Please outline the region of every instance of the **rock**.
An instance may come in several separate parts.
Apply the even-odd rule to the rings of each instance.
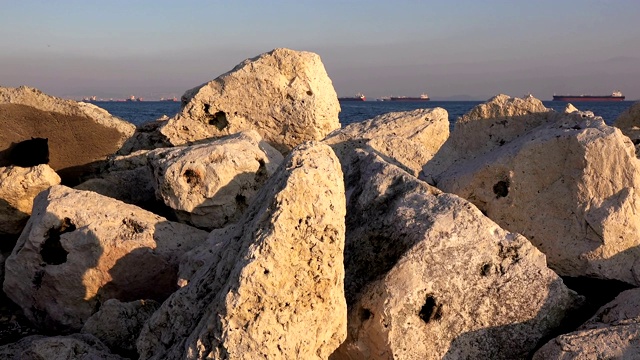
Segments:
[[[505,229],[523,234],[546,255],[549,266],[562,276],[578,277],[583,276],[618,280],[635,285],[640,285],[640,252],[640,214],[635,209],[640,207],[636,190],[640,188],[640,165],[630,141],[615,128],[607,126],[602,119],[569,114],[547,124],[481,157],[457,165],[438,177],[438,187],[444,191],[454,193],[469,200]]]
[[[55,186],[37,195],[34,201],[33,213],[5,265],[5,279],[3,287],[6,295],[23,309],[27,318],[39,327],[52,331],[79,330],[87,319],[107,300],[113,298],[123,301],[142,299],[163,300],[176,289],[178,259],[184,253],[205,240],[207,233],[186,225],[170,222],[161,217],[138,208],[91,192],[74,190],[63,186]]]
[[[0,358],[4,359],[19,360],[34,360],[45,359],[68,360],[92,360],[96,359],[107,360],[124,360],[120,356],[110,353],[109,349],[97,339],[93,336],[88,334],[73,334],[68,336],[63,336],[47,337],[39,335],[35,335],[24,338],[15,343],[5,345],[0,347]]]
[[[503,230],[467,201],[451,194],[447,194],[417,179],[374,154],[360,151],[354,162],[343,165],[347,187],[347,227],[345,251],[345,291],[349,307],[348,338],[330,359],[506,359],[523,358],[536,347],[538,342],[559,326],[565,315],[580,303],[581,297],[566,287],[558,276],[546,267],[545,256],[520,235]]]
[[[152,208],[157,207],[157,202],[155,194],[155,179],[151,168],[148,163],[148,150],[141,150],[130,154],[122,156],[115,156],[109,159],[99,177],[88,180],[74,187],[78,190],[92,191],[105,196],[138,206],[150,211],[155,212]]]
[[[220,236],[217,247],[201,246],[198,251],[210,253],[209,257],[186,285],[169,297],[145,325],[137,343],[141,359],[227,358],[268,359],[290,358],[309,359],[326,359],[346,337],[346,308],[343,285],[344,273],[343,261],[345,201],[344,184],[338,160],[328,146],[316,143],[306,143],[293,150],[276,173],[265,184],[238,223],[214,232]]]
[[[533,359],[582,359],[586,358],[609,359],[636,359],[640,353],[640,289],[637,288],[620,293],[613,301],[599,309],[593,317],[575,331],[570,333],[561,335],[550,341],[535,353]]]
[[[623,134],[630,138],[636,147],[636,155],[640,154],[640,102],[635,102],[631,107],[621,114],[619,116],[615,121],[613,125],[621,130]]]
[[[568,103],[565,108],[564,113],[571,113],[580,111],[575,107],[575,106],[570,103]]]
[[[54,185],[60,184],[61,178],[47,165],[37,165],[39,166],[25,168],[16,166],[0,167],[0,235],[12,234],[15,235],[20,234],[30,216],[35,196],[42,191]]]
[[[5,129],[0,134],[0,166],[10,165],[9,155],[12,144],[27,140],[33,137],[48,138],[50,157],[49,165],[60,174],[64,183],[76,184],[83,175],[95,172],[100,162],[105,160],[108,155],[115,153],[134,132],[136,126],[110,115],[107,111],[91,104],[57,98],[45,94],[36,89],[22,86],[18,88],[0,87],[0,128]]]
[[[257,191],[274,172],[283,159],[280,153],[261,139],[260,135],[253,129],[203,144],[173,148],[153,150],[147,155],[156,180],[156,196],[176,212],[178,219],[200,228],[212,229],[221,227],[237,220],[247,207]]]
[[[332,131],[340,127],[338,116],[340,109],[336,93],[319,56],[313,53],[283,49],[276,49],[257,57],[245,60],[230,71],[209,82],[187,91],[182,97],[182,111],[161,126],[159,131],[172,146],[180,145],[208,138],[217,138],[250,129],[258,131],[265,141],[280,151],[285,152],[306,141],[322,139]],[[137,144],[131,144],[132,150],[141,149]]]
[[[139,300],[127,303],[123,303],[115,299],[109,299],[101,306],[99,311],[90,317],[82,327],[81,332],[91,334],[103,342],[113,352],[126,357],[137,358],[137,354],[135,344],[137,338],[143,325],[160,305],[160,304],[152,300]]]
[[[419,109],[411,111],[387,113],[366,121],[351,124],[328,135],[324,142],[331,145],[335,152],[353,153],[353,147],[360,147],[364,143],[391,162],[416,176],[422,168],[437,152],[449,136],[449,123],[447,111],[441,108],[433,109]]]
[[[433,185],[437,184],[437,177],[448,168],[459,162],[474,158],[498,148],[535,128],[548,122],[557,115],[554,111],[546,108],[541,101],[531,96],[520,98],[512,98],[504,94],[500,94],[486,102],[475,107],[469,112],[458,119],[453,130],[448,139],[443,145],[433,159],[425,164],[420,175],[421,178]]]
[[[142,150],[150,150],[162,147],[172,147],[171,143],[160,133],[160,128],[166,124],[167,119],[162,118],[142,124],[136,128],[135,133],[123,145],[118,152],[119,155],[125,155]]]

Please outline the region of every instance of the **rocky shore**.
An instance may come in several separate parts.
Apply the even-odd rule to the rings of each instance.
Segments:
[[[532,359],[633,358],[640,352],[640,167],[635,148],[640,142],[640,104],[636,104],[611,127],[594,114],[569,107],[562,113],[553,111],[533,97],[515,98],[500,94],[461,117],[450,133],[447,110],[438,108],[386,114],[341,128],[337,95],[318,54],[280,48],[245,61],[219,77],[183,93],[181,110],[176,116],[135,127],[93,105],[60,99],[28,87],[0,88],[0,242],[3,294],[0,298],[0,359]],[[34,166],[17,166],[16,159],[34,161]]]

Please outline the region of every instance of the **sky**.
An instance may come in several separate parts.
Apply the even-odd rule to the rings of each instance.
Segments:
[[[434,100],[465,99],[484,100],[500,93],[516,96],[530,94],[547,101],[555,94],[608,94],[619,89],[632,101],[640,98],[640,0],[558,0],[514,1],[496,0],[423,1],[397,0],[343,1],[331,0],[141,1],[0,0],[0,86],[32,86],[54,96],[76,98],[95,95],[100,98],[125,98],[133,95],[151,99],[180,96],[187,90],[214,79],[245,59],[281,47],[318,53],[339,97],[364,93],[370,100],[384,96],[416,96],[425,92]]]

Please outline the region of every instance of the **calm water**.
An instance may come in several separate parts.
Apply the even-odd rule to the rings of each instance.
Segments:
[[[340,104],[342,110],[339,116],[340,122],[344,125],[369,119],[381,114],[398,111],[405,111],[423,108],[441,107],[447,110],[452,124],[461,116],[480,103],[482,101],[439,101],[417,102],[391,102],[367,101],[365,102],[344,102]],[[164,115],[172,117],[180,110],[180,102],[143,101],[145,102],[95,102],[96,105],[105,109],[114,115],[137,125],[154,120]],[[635,102],[629,101],[621,102],[575,102],[574,105],[581,111],[592,111],[595,115],[603,117],[607,124],[612,124],[620,114],[631,106]],[[544,105],[557,111],[563,111],[567,103],[555,101],[543,101]]]

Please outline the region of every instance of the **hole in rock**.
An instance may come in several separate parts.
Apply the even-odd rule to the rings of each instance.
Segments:
[[[310,96],[314,94],[313,93],[311,90],[307,90],[309,91],[306,91],[306,94]]]
[[[481,268],[481,276],[488,276],[491,272],[492,268],[492,264],[490,263],[485,263]]]
[[[183,176],[188,184],[192,186],[198,185],[197,184],[201,181],[200,176],[198,172],[192,169],[187,169],[183,174]]]
[[[420,310],[419,316],[426,324],[433,320],[437,321],[437,320],[441,319],[442,315],[442,304],[438,304],[436,300],[432,295],[427,295],[425,303]]]
[[[364,308],[362,308],[360,312],[360,318],[362,322],[366,321],[373,317],[373,316],[372,312],[368,309]]]
[[[509,188],[510,184],[508,180],[502,180],[498,182],[493,186],[493,191],[496,195],[496,198],[505,197],[507,196],[509,192]]]
[[[213,115],[209,117],[209,122],[208,120],[209,125],[213,125],[214,126],[219,130],[221,131],[225,129],[228,125],[229,124],[226,115],[223,111],[218,111]]]
[[[51,228],[46,234],[47,240],[46,238],[41,247],[40,253],[44,262],[50,265],[58,265],[66,262],[68,253],[63,247],[60,240],[62,234],[76,230],[76,226],[72,223],[70,219],[65,217],[62,221],[59,227]]]

